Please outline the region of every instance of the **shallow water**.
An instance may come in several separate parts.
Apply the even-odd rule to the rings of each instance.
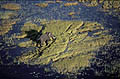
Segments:
[[[16,3],[21,5],[21,9],[19,10],[12,10],[1,8],[0,7],[0,12],[13,11],[19,14],[12,19],[19,19],[16,23],[12,25],[12,30],[9,31],[3,35],[0,36],[0,54],[1,58],[0,59],[2,63],[0,63],[1,65],[0,70],[3,72],[0,72],[0,73],[4,75],[0,78],[17,78],[21,77],[22,79],[27,78],[34,78],[32,79],[40,78],[45,78],[49,79],[54,78],[52,79],[65,78],[63,77],[72,79],[76,77],[76,79],[83,78],[89,79],[89,77],[97,78],[95,77],[97,76],[101,78],[103,77],[101,76],[106,76],[108,79],[111,75],[115,78],[120,77],[119,72],[120,74],[119,68],[119,64],[117,67],[116,64],[117,63],[114,63],[115,67],[116,67],[112,74],[108,72],[112,70],[112,68],[110,67],[112,63],[108,60],[112,57],[114,59],[110,60],[114,62],[120,63],[115,59],[119,59],[120,54],[118,53],[119,49],[119,39],[120,21],[120,17],[119,13],[114,12],[110,10],[107,12],[102,11],[101,8],[103,5],[103,3],[98,5],[99,6],[89,7],[82,4],[84,3],[79,3],[78,5],[65,7],[63,3],[67,3],[67,1],[63,1],[62,3],[58,3],[50,4],[46,7],[45,8],[37,6],[34,5],[37,3],[42,3],[46,2],[41,0],[42,1],[40,1],[0,1],[0,5],[7,3]],[[115,54],[116,55],[112,56],[114,54],[112,50],[111,51],[112,48],[113,47],[108,45],[108,48],[107,50],[109,50],[107,54],[98,53],[98,52],[102,52],[106,49],[103,48],[107,46],[104,46],[99,49],[100,50],[95,51],[96,55],[94,56],[96,57],[95,60],[100,59],[97,61],[101,63],[94,63],[94,60],[91,59],[90,61],[92,62],[90,67],[86,67],[82,69],[78,70],[79,74],[67,73],[67,75],[59,72],[50,66],[53,63],[58,61],[53,61],[51,60],[48,64],[44,65],[45,64],[36,66],[34,63],[34,61],[28,61],[34,64],[30,67],[31,66],[27,65],[23,62],[17,62],[16,56],[21,56],[21,55],[31,50],[32,51],[36,51],[34,50],[38,47],[19,47],[18,44],[22,42],[28,41],[31,40],[27,38],[17,39],[12,37],[12,34],[14,37],[14,34],[18,35],[21,33],[21,29],[24,25],[27,22],[31,22],[39,26],[41,25],[40,21],[44,20],[44,19],[48,21],[54,20],[73,21],[75,20],[80,21],[84,21],[97,22],[101,24],[106,29],[113,29],[108,33],[111,34],[113,37],[114,35],[114,40],[110,40],[113,42],[117,43],[117,45],[115,45],[113,51],[114,49]],[[58,57],[62,55],[67,52],[68,54],[68,49],[67,46],[63,53],[55,54],[58,55],[55,57]],[[99,35],[97,36],[93,35],[93,32],[88,32],[88,37],[92,37],[92,36],[96,38],[100,36]],[[45,59],[46,59],[51,56],[56,56],[53,54],[42,58]],[[100,64],[100,68],[98,64],[105,63],[107,62],[108,63],[103,65],[106,65],[102,67],[101,66]],[[75,14],[71,16],[67,14],[71,13],[69,12],[75,12]],[[106,73],[105,71],[108,67],[108,71]],[[35,62],[39,61],[39,59],[36,59]],[[46,70],[44,69],[48,69],[48,73]],[[85,37],[82,41],[87,38]],[[7,77],[3,76],[6,75],[7,75]],[[84,53],[86,54],[90,53],[88,52],[89,53]],[[103,56],[103,57],[101,56],[102,54]],[[107,65],[109,65],[109,66],[105,66]],[[3,66],[6,65],[5,67]],[[110,13],[111,11],[111,15]]]

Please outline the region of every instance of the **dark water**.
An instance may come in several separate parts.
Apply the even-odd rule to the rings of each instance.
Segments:
[[[41,8],[34,5],[35,3],[44,2],[44,0],[36,1],[32,0],[30,1],[20,0],[18,1],[0,1],[0,4],[7,3],[17,3],[21,4],[22,8],[18,11],[17,12],[18,16],[14,18],[20,18],[20,21],[13,25],[13,30],[10,31],[6,34],[10,37],[12,34],[21,32],[20,29],[24,24],[25,22],[30,21],[38,25],[40,25],[40,23],[35,21],[39,18],[41,19],[54,20],[52,19],[59,20],[74,20],[91,21],[95,21],[104,25],[106,29],[107,28],[111,28],[116,31],[111,32],[111,34],[115,34],[113,33],[118,32],[116,36],[118,36],[118,38],[116,37],[114,41],[120,42],[119,36],[120,24],[120,19],[116,16],[108,15],[107,16],[105,12],[99,11],[100,5],[96,7],[89,7],[83,6],[80,2],[80,4],[76,6],[64,7],[65,6],[61,7],[60,6],[67,2],[64,1],[63,3],[49,4],[48,7],[44,8]],[[12,63],[14,58],[15,57],[21,55],[21,51],[25,50],[26,51],[30,49],[35,49],[33,48],[23,48],[17,47],[13,49],[10,49],[3,40],[3,38],[4,37],[0,36],[0,42],[4,42],[0,46],[6,46],[4,47],[9,49],[7,50],[2,49],[0,52],[1,58],[4,64],[11,63],[13,64],[9,65],[0,65],[0,79],[65,79],[63,78],[72,79],[76,78],[79,79],[83,78],[86,79],[93,79],[102,78],[107,79],[112,78],[117,79],[120,71],[119,70],[119,69],[114,73],[113,74],[109,73],[101,72],[103,69],[103,71],[105,70],[104,67],[100,67],[96,64],[91,64],[91,68],[87,68],[81,71],[78,72],[82,74],[77,75],[73,74],[72,74],[68,76],[66,75],[59,74],[56,72],[55,71],[45,72],[45,68],[50,66],[34,66],[36,65],[29,66],[24,64]],[[111,47],[107,47],[110,49],[106,52],[109,52],[109,54],[104,55],[101,53],[97,54],[96,57],[102,60],[101,63],[107,62],[109,63],[105,65],[110,65],[110,61],[117,60],[119,57],[120,59],[120,55],[117,50],[116,52],[115,50],[118,48],[120,48],[119,44],[118,46]],[[80,12],[80,14],[75,14],[75,18],[73,18],[67,14],[70,12],[74,12],[73,11],[77,13]],[[9,58],[9,62],[7,59],[6,61],[6,53],[11,56],[13,56]],[[97,71],[102,73],[97,76],[96,76],[94,71]],[[19,42],[27,40],[27,39],[18,40],[14,39],[14,41]],[[0,11],[5,12],[5,11],[9,11],[11,10],[0,9]],[[110,60],[104,57],[108,57],[109,56],[114,59]],[[104,50],[105,47],[104,47],[100,49],[103,50]],[[17,52],[15,53],[10,53],[12,52]],[[113,50],[115,51],[113,52],[112,52]],[[101,52],[103,51],[98,51]],[[98,76],[101,75],[103,76]],[[49,69],[51,69],[50,67]]]

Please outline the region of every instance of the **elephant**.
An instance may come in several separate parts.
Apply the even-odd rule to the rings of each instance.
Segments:
[[[39,35],[38,36],[36,40],[37,44],[36,43],[37,48],[39,43],[40,43],[40,47],[42,47],[42,46],[45,42],[47,47],[48,44],[48,41],[50,41],[52,37],[53,41],[54,40],[57,38],[50,32],[46,32],[45,34]]]

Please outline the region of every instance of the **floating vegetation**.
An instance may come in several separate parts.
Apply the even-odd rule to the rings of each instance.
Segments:
[[[65,3],[64,6],[73,6],[78,5],[78,2],[70,2],[72,3],[68,2],[70,3]]]
[[[57,2],[54,1],[45,1],[49,4],[53,4]]]
[[[17,13],[16,12],[6,11],[4,12],[0,12],[0,18],[3,19],[9,19],[15,17],[13,16],[17,16]]]
[[[104,1],[104,3],[102,7],[103,7],[104,11],[110,11],[113,7],[113,11],[118,12],[120,11],[119,7],[120,9],[120,1]]]
[[[81,79],[81,77],[85,78],[89,78],[99,76],[99,77],[103,76],[108,77],[113,76],[113,78],[118,79],[117,77],[120,77],[120,38],[119,33],[120,5],[120,1],[111,0],[113,1],[102,0],[66,0],[70,2],[65,2],[62,0],[57,0],[53,1],[38,2],[28,1],[21,2],[17,1],[19,8],[15,7],[17,3],[5,2],[6,4],[1,4],[5,1],[2,1],[0,6],[1,10],[0,15],[0,65],[7,65],[10,67],[5,67],[9,69],[9,70],[6,69],[5,74],[9,74],[6,71],[10,71],[14,74],[17,79],[18,73],[25,69],[30,72],[23,74],[27,74],[29,78],[37,78],[41,79],[41,75],[44,79],[53,77],[57,79],[62,77],[55,74],[61,74],[63,79],[65,74],[65,76],[69,77],[65,79]],[[45,44],[40,45],[41,43],[39,37],[47,32],[51,32],[57,39],[53,40],[52,39]],[[8,65],[14,65],[15,63],[15,67],[22,65],[20,71],[12,68]],[[43,69],[43,71],[46,67],[45,72],[40,71],[39,68]],[[57,4],[62,2],[62,4]],[[26,65],[27,67],[23,66]],[[32,64],[32,69],[31,67]]]
[[[9,19],[5,20],[0,20],[2,21],[0,27],[0,35],[5,35],[3,34],[10,32],[8,31],[12,30],[12,25],[16,23],[17,20],[12,20]]]
[[[37,64],[46,65],[52,62],[51,67],[55,69],[56,71],[60,73],[64,73],[64,74],[68,72],[72,73],[76,73],[80,68],[88,67],[90,66],[90,62],[89,60],[94,58],[95,57],[95,53],[92,52],[99,50],[98,49],[101,47],[107,44],[112,38],[112,36],[110,35],[108,35],[109,30],[105,30],[103,26],[100,24],[96,22],[92,22],[74,21],[65,21],[57,20],[54,20],[50,21],[45,21],[41,23],[46,23],[45,26],[46,24],[45,30],[44,28],[43,33],[48,32],[52,32],[56,37],[56,41],[48,47],[47,46],[43,46],[41,49],[37,49],[34,51],[27,52],[26,51],[27,55],[23,55],[18,57],[18,61],[21,62],[23,62],[27,64]],[[23,47],[25,47],[25,44],[28,45],[26,41],[26,44],[25,42],[21,44],[21,46],[24,45]],[[41,56],[38,54],[42,53],[42,55]],[[25,30],[28,27],[24,27]],[[31,43],[31,41],[28,41],[30,42],[29,46]],[[26,23],[25,24],[26,26]]]
[[[96,52],[96,56],[93,61],[92,64],[93,67],[97,67],[98,68],[94,68],[95,74],[98,76],[105,75],[109,77],[112,75],[112,77],[114,77],[119,78],[120,76],[120,42],[117,41],[120,41],[120,36],[118,35],[119,36],[114,36],[114,39],[108,44],[100,48],[101,49]]]
[[[21,5],[20,4],[12,3],[9,3],[1,5],[1,8],[3,8],[11,10],[17,10],[21,9]]]
[[[35,24],[31,22],[26,22],[22,28],[21,29],[22,32],[33,30],[35,30],[40,31],[41,29],[41,27],[39,27]]]
[[[104,1],[104,2],[100,10],[106,12],[110,15],[119,17],[120,9],[120,1],[116,1],[112,0],[113,1]]]
[[[75,12],[71,12],[67,15],[71,16],[75,14]]]
[[[15,38],[21,39],[22,38],[28,38],[33,39],[25,42],[23,42],[19,43],[18,46],[23,47],[33,47],[37,44],[32,41],[32,40],[36,39],[36,36],[38,33],[42,28],[41,26],[37,26],[37,25],[31,22],[26,22],[22,28],[21,29],[21,33],[20,34],[15,36]]]
[[[35,45],[31,39],[30,41],[22,42],[18,44],[18,46],[23,47],[35,47]]]
[[[16,24],[16,23],[19,19],[14,17],[18,16],[16,12],[12,11],[3,11],[5,12],[0,12],[0,22],[1,20],[0,27],[0,35],[4,35],[4,34],[8,33],[9,30],[12,30],[12,25]],[[9,5],[7,6],[11,9],[16,9],[10,6],[14,5],[12,3],[10,4],[5,4],[7,5],[3,4],[2,7],[8,8],[5,6]],[[16,5],[15,7],[17,8]]]
[[[34,5],[44,8],[48,6],[48,3],[37,3]]]
[[[98,4],[97,0],[92,0],[94,1],[90,1],[90,3],[84,3],[85,6],[92,7],[98,6]]]
[[[78,2],[89,2],[89,0],[78,0]]]

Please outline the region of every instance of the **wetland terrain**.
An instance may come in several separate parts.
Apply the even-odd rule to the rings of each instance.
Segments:
[[[49,1],[39,0],[16,0],[10,1],[0,0],[0,78],[3,79],[61,79],[94,79],[99,78],[112,79],[116,79],[120,78],[120,1],[110,0],[112,1],[106,0],[65,0],[67,1],[61,0],[53,0]],[[41,47],[39,43],[38,46],[36,40],[38,36],[44,35],[47,31],[54,35],[56,39],[54,40],[50,38],[52,40],[48,41],[48,46],[44,43]]]

